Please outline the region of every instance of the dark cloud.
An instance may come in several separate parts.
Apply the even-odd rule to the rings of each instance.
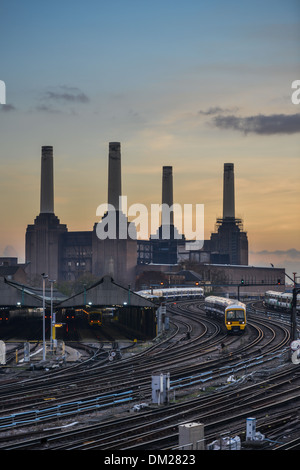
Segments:
[[[35,109],[38,111],[49,113],[58,114],[56,113],[61,113],[61,111],[50,106],[43,104],[38,106]]]
[[[11,104],[0,104],[0,110],[4,111],[5,112],[13,111],[16,110],[15,106]]]
[[[262,114],[246,117],[240,117],[233,115],[221,116],[219,115],[213,118],[213,124],[220,129],[231,129],[243,132],[244,134],[253,133],[262,135],[285,134],[292,134],[300,132],[300,114],[287,115],[283,114],[263,115]]]
[[[52,101],[70,103],[86,103],[90,101],[87,95],[77,88],[65,86],[61,86],[54,90],[49,90],[44,93],[43,98],[48,101]]]
[[[225,113],[231,112],[235,112],[239,109],[237,108],[222,108],[217,106],[215,107],[211,107],[205,111],[200,110],[199,113],[199,114],[206,115],[211,115]]]

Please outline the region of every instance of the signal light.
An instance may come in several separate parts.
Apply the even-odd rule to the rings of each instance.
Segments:
[[[244,279],[241,279],[241,283],[243,286],[244,282]]]
[[[277,281],[278,286],[279,285],[281,285],[281,280],[279,278]]]

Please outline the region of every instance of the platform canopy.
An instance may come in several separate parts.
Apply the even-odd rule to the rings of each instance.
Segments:
[[[42,288],[36,288],[32,287],[13,281],[8,280],[5,278],[0,280],[0,307],[15,307],[34,308],[38,308],[42,307],[43,303],[43,292]],[[53,289],[53,303],[56,304],[60,302],[67,297],[65,296],[55,289]],[[51,301],[50,292],[50,287],[45,290],[45,301],[46,305],[50,305]]]
[[[140,296],[129,289],[118,284],[111,278],[113,277],[107,275],[90,287],[77,294],[76,294],[57,304],[57,307],[65,308],[80,307],[88,305],[97,307],[106,306],[121,306],[144,307],[155,307],[154,303]]]
[[[154,303],[140,296],[129,289],[116,283],[109,275],[104,277],[88,288],[70,297],[65,296],[55,289],[53,289],[53,305],[57,308],[63,308],[82,307],[88,305],[99,306],[124,306],[147,307],[155,307]],[[26,308],[42,307],[43,301],[43,290],[39,288],[30,287],[17,282],[5,279],[0,281],[0,307],[13,307],[20,306]],[[50,306],[51,300],[49,287],[45,291],[45,302],[46,306]]]

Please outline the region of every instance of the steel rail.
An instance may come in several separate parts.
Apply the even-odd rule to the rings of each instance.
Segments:
[[[132,381],[133,376],[139,377],[136,383],[145,383],[146,377],[149,382],[149,374],[152,368],[157,367],[158,362],[160,365],[162,356],[169,361],[164,362],[164,367],[173,366],[174,376],[178,377],[182,376],[183,371],[187,372],[186,361],[186,357],[187,351],[194,351],[195,355],[199,355],[202,347],[202,352],[207,354],[207,348],[206,351],[202,344],[198,344],[194,337],[183,346],[181,342],[176,342],[179,347],[175,347],[173,351],[169,351],[170,354],[164,354],[163,350],[159,350],[159,344],[156,345],[157,355],[151,358],[151,366],[146,373],[145,370],[145,365],[150,359],[147,355],[147,351],[144,351],[142,355],[136,356],[129,360],[121,361],[114,366],[110,365],[101,366],[95,371],[94,369],[93,373],[101,373],[101,380],[97,383],[97,387],[106,380],[112,373],[114,371],[124,378],[124,372],[126,371],[129,381]],[[55,375],[53,375],[50,380],[43,378],[41,384],[49,385],[51,381],[55,384]],[[132,377],[128,376],[128,364],[132,364],[134,368],[132,371]],[[84,371],[81,381],[85,381],[90,371]],[[73,377],[71,374],[66,374],[67,380]],[[89,374],[91,375],[91,380],[95,379],[96,375]],[[225,358],[230,359],[233,364],[233,356]],[[258,335],[261,340],[263,336],[260,334],[258,329]],[[173,357],[173,362],[169,360],[170,356]],[[211,365],[206,363],[205,367],[209,367]],[[203,369],[203,363],[198,367]],[[200,341],[200,343],[204,341],[204,336]],[[174,360],[179,362],[174,365]],[[192,314],[189,312],[190,318]],[[238,354],[242,354],[240,350]],[[180,332],[177,329],[177,334]],[[191,366],[196,369],[194,365]],[[275,339],[273,334],[273,340]]]

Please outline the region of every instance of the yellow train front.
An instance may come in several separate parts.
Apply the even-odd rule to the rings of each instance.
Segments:
[[[246,313],[246,305],[243,303],[236,300],[222,297],[214,296],[210,296],[205,298],[205,310],[207,315],[215,318],[221,322],[223,328],[229,333],[241,333],[245,331],[246,326],[247,322]]]
[[[102,326],[102,312],[93,311],[88,313],[88,322],[90,326],[95,326],[99,327]]]
[[[234,305],[228,306],[225,310],[225,326],[228,332],[235,333],[240,333],[244,332],[246,325],[246,306],[243,304],[239,302],[238,305]]]

